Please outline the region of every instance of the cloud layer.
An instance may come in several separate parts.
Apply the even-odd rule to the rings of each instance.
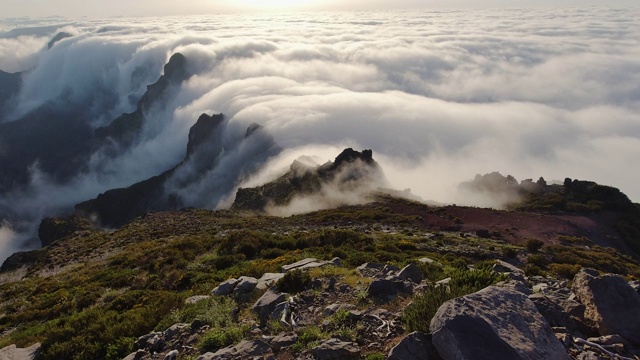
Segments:
[[[0,200],[0,206],[11,206],[34,220],[117,186],[125,186],[170,168],[183,158],[189,129],[202,112],[227,114],[231,131],[241,133],[252,123],[262,124],[283,150],[250,180],[254,183],[281,174],[297,155],[313,155],[329,161],[344,147],[372,148],[390,183],[398,189],[411,188],[420,198],[464,204],[468,199],[455,198],[455,185],[480,173],[499,171],[521,179],[543,176],[547,179],[580,178],[618,187],[634,201],[640,201],[640,170],[633,166],[640,155],[640,25],[635,20],[640,14],[639,9],[588,8],[584,9],[326,13],[308,14],[122,19],[69,22],[60,19],[32,20],[37,28],[15,29],[15,19],[0,24],[0,71],[25,71],[24,84],[14,108],[0,119],[8,122],[50,100],[86,107],[86,121],[96,128],[135,108],[135,102],[158,77],[171,53],[182,52],[188,59],[192,77],[186,80],[162,112],[152,114],[153,122],[137,145],[106,164],[96,155],[88,170],[67,184],[51,184],[43,174],[28,191]],[[47,51],[46,44],[60,30],[74,34]],[[205,181],[192,189],[203,193],[189,195],[200,202],[212,188]],[[221,177],[220,169],[210,176]]]

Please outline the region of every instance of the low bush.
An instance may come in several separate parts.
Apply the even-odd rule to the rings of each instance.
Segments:
[[[283,278],[279,280],[276,284],[278,291],[292,294],[304,291],[307,286],[311,283],[311,276],[307,272],[300,270],[293,270],[286,273]]]

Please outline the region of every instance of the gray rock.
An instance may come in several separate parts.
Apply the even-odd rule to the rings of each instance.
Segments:
[[[264,355],[271,352],[270,346],[262,340],[245,340],[237,345],[221,349],[214,353],[208,352],[198,357],[197,360],[222,360],[241,359],[245,359]]]
[[[137,349],[145,349],[149,340],[150,339],[154,337],[163,334],[159,332],[154,332],[156,333],[150,333],[139,337],[134,344],[134,348]]]
[[[314,258],[307,258],[292,264],[284,265],[282,268],[282,272],[285,273],[292,270],[302,270],[314,268],[321,267],[328,265],[332,265],[339,266],[341,265],[341,261],[339,258],[335,258],[330,261],[324,261],[318,260]]]
[[[258,283],[257,279],[253,277],[241,276],[238,280],[238,282],[233,290],[233,296],[237,298],[237,297],[251,293],[256,287]]]
[[[532,289],[534,293],[541,293],[545,294],[549,292],[549,285],[546,283],[540,283],[533,286]]]
[[[148,339],[147,341],[146,348],[153,352],[159,352],[164,348],[165,344],[166,343],[164,338],[160,335],[154,335],[154,336]]]
[[[176,360],[179,354],[179,351],[177,350],[173,350],[166,354],[163,360]]]
[[[285,273],[265,273],[259,280],[258,278],[258,283],[255,287],[259,290],[265,290],[274,285],[279,280],[284,277]]]
[[[14,344],[0,349],[0,360],[31,360],[35,358],[37,353],[41,346],[40,342],[26,348],[19,348]]]
[[[635,281],[630,281],[629,284],[636,292],[640,293],[640,281],[638,280],[633,280]]]
[[[124,360],[139,360],[143,358],[143,357],[148,354],[143,350],[137,350],[137,351],[130,354],[123,359]],[[2,359],[4,360],[1,356],[0,359]]]
[[[504,281],[497,284],[496,285],[517,291],[526,295],[528,295],[532,294],[532,291],[526,283],[522,281],[514,280],[507,280],[509,281]]]
[[[524,273],[524,271],[518,268],[513,265],[501,260],[496,260],[496,264],[494,264],[492,268],[494,272],[505,273]]]
[[[352,310],[356,308],[356,306],[351,304],[341,304],[333,303],[335,304],[328,305],[323,311],[323,316],[328,317],[326,316],[330,316],[334,314],[338,311],[343,309]]]
[[[238,282],[238,280],[234,278],[225,281],[218,286],[212,290],[211,294],[213,295],[220,296],[230,295],[232,293],[236,286]]]
[[[174,324],[172,325],[164,331],[163,335],[166,340],[171,340],[178,334],[186,332],[190,332],[191,328],[191,324],[181,323],[177,323],[179,324]]]
[[[598,353],[591,351],[584,351],[577,355],[576,358],[578,360],[607,360],[610,359],[599,355]]]
[[[415,263],[411,263],[398,272],[397,276],[402,279],[411,281],[417,284],[419,284],[423,279],[422,273],[419,267]]]
[[[199,302],[210,298],[210,296],[206,295],[198,295],[190,297],[186,299],[185,300],[185,304],[194,304]]]
[[[424,263],[429,264],[433,264],[440,265],[440,263],[434,260],[427,257],[423,257],[423,258],[418,259],[418,261]]]
[[[265,325],[270,318],[271,314],[276,308],[276,306],[286,300],[285,294],[277,292],[272,289],[269,289],[259,298],[253,306],[252,309],[259,317],[261,324]]]
[[[448,285],[451,281],[451,277],[450,277],[437,281],[435,285],[438,286],[444,286]]]
[[[640,346],[640,295],[620,276],[609,274],[600,276],[596,270],[590,269],[582,269],[574,278],[572,289],[581,303],[585,305],[584,317],[589,324],[597,329],[601,335],[607,335],[618,334],[635,346]]]
[[[413,332],[408,335],[397,345],[390,350],[387,360],[428,360],[431,356],[433,352],[433,346],[430,338],[428,335],[421,332]]]
[[[543,294],[537,293],[535,294],[529,295],[529,299],[533,302],[535,306],[551,327],[564,327],[571,333],[575,333],[577,327],[575,323],[562,307],[552,301],[546,296]]]
[[[333,338],[325,341],[311,351],[311,352],[315,359],[320,360],[336,360],[359,359],[360,355],[360,350],[356,343],[346,342]]]
[[[472,359],[477,360],[492,359],[531,359],[568,360],[569,356],[563,346],[556,338],[552,330],[535,306],[525,295],[516,291],[495,286],[490,286],[475,293],[447,301],[439,308],[430,325],[433,343],[443,360],[457,360]]]
[[[393,296],[397,295],[400,290],[403,286],[402,282],[399,283],[391,280],[385,279],[378,279],[380,280],[375,280],[368,286],[367,291],[370,296]]]
[[[270,343],[271,347],[276,350],[278,350],[291,346],[297,342],[298,340],[298,335],[294,334],[280,334],[272,339]]]

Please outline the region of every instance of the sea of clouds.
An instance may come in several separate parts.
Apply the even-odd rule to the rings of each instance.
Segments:
[[[69,104],[86,107],[86,121],[98,128],[124,112],[131,112],[148,85],[156,81],[169,57],[177,51],[187,56],[191,76],[180,87],[135,146],[109,163],[109,168],[82,173],[66,184],[53,184],[34,167],[34,181],[29,191],[0,199],[0,205],[15,207],[34,218],[70,210],[72,205],[115,187],[126,186],[169,169],[184,157],[189,129],[201,113],[224,113],[228,118],[228,137],[239,137],[252,122],[263,126],[282,150],[254,174],[243,174],[242,186],[257,185],[282,174],[293,160],[304,154],[330,161],[345,147],[371,148],[393,188],[410,188],[415,195],[438,202],[465,204],[469,200],[455,195],[458,183],[495,170],[519,179],[544,177],[548,181],[570,178],[586,179],[618,187],[634,201],[640,201],[640,169],[635,164],[640,155],[640,8],[587,7],[514,10],[379,11],[265,15],[229,15],[147,18],[122,18],[78,21],[59,18],[0,20],[0,70],[11,72],[25,71],[22,89],[13,106],[0,117],[1,122],[12,121],[43,104],[64,97]],[[0,259],[25,246],[16,240],[15,225],[5,223],[0,229]],[[195,199],[209,198],[205,205],[212,208],[228,206],[235,191],[218,194],[198,194]],[[73,34],[47,50],[47,43],[61,30]],[[224,176],[224,169],[218,169],[211,176]],[[224,166],[239,166],[228,158]]]

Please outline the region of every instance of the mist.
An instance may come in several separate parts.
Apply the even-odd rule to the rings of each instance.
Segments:
[[[522,179],[543,177],[549,181],[570,177],[618,187],[634,201],[640,200],[640,170],[633,166],[640,155],[640,25],[636,22],[640,9],[595,8],[405,11],[203,16],[86,20],[46,19],[0,20],[0,71],[23,72],[20,91],[0,116],[0,123],[11,123],[48,102],[80,110],[84,122],[94,128],[106,125],[120,114],[133,111],[148,85],[156,82],[170,56],[178,51],[187,57],[190,77],[176,87],[167,102],[145,114],[148,120],[133,145],[111,157],[97,150],[77,175],[66,181],[53,181],[35,162],[31,168],[31,180],[25,188],[0,195],[0,208],[11,214],[2,228],[1,260],[14,251],[34,248],[34,230],[42,217],[70,213],[74,205],[113,188],[125,187],[170,169],[184,159],[189,129],[202,113],[224,113],[229,124],[219,147],[232,150],[217,159],[216,166],[186,187],[172,189],[186,206],[230,207],[237,187],[258,185],[283,174],[294,159],[304,155],[317,157],[319,164],[333,159],[343,148],[372,149],[392,189],[408,189],[425,200],[470,205],[484,205],[467,196],[459,196],[456,185],[477,175],[497,171]],[[258,123],[268,137],[255,142],[241,140],[248,126]],[[298,200],[294,209],[279,210],[284,215],[312,209],[308,200]],[[61,30],[73,34],[48,49],[47,44]],[[321,198],[327,200],[344,195],[328,188]]]

